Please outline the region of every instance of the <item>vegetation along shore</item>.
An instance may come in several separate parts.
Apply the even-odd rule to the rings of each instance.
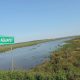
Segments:
[[[11,50],[11,46],[12,48],[13,49],[25,47],[36,45],[42,43],[46,42],[59,40],[64,39],[77,37],[79,36],[71,36],[69,37],[65,37],[53,39],[49,39],[37,40],[26,42],[17,43],[10,45],[0,45],[0,52],[3,52]]]
[[[76,38],[72,40],[68,41],[68,44],[66,44],[63,46],[58,50],[53,52],[51,56],[49,61],[47,61],[40,65],[36,67],[35,68],[28,71],[0,71],[0,80],[80,80],[80,37]]]
[[[52,41],[54,39],[45,39],[43,40],[39,40],[31,41],[27,42],[17,43],[10,45],[1,45],[0,48],[0,52],[3,52],[11,50],[11,46],[13,50],[14,49],[24,47],[30,46],[42,43]]]

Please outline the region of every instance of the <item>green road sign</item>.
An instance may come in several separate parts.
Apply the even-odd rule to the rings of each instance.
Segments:
[[[10,37],[6,36],[7,37],[3,36],[0,36],[0,45],[5,45],[10,44],[14,44],[14,37]]]

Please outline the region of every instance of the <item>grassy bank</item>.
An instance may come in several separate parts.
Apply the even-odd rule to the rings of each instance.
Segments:
[[[53,52],[50,58],[50,61],[47,61],[31,70],[27,72],[28,71],[12,71],[14,72],[8,71],[0,71],[0,80],[80,80],[80,38],[77,38],[75,39],[67,42],[70,44],[67,44],[62,47],[57,51]]]
[[[61,37],[63,38],[50,39],[38,40],[26,42],[18,43],[11,45],[3,45],[1,46],[0,44],[0,52],[3,52],[11,50],[11,46],[13,50],[14,49],[24,47],[30,46],[42,43],[46,42],[59,40],[71,38],[80,37],[78,36],[71,36],[69,37]]]
[[[14,49],[24,47],[30,46],[42,43],[52,41],[54,39],[45,39],[43,40],[39,40],[27,42],[18,43],[11,45],[4,45],[0,46],[0,52],[3,52],[11,50],[11,46],[13,50]]]

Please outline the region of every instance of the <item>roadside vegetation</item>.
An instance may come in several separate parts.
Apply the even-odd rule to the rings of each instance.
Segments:
[[[68,44],[66,44],[56,51],[52,53],[52,54],[49,61],[44,62],[43,64],[39,65],[33,69],[32,69],[28,71],[0,71],[0,80],[80,80],[80,38],[78,38],[68,41]]]

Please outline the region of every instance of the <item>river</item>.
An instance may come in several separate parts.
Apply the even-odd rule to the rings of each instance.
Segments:
[[[41,64],[42,63],[47,59],[48,59],[52,52],[53,51],[55,51],[58,47],[59,49],[59,45],[62,45],[66,42],[63,42],[69,39],[63,39],[61,40],[57,40],[49,42],[42,43],[35,45],[27,47],[19,48],[15,49],[11,51],[3,52],[5,53],[0,53],[0,70],[11,70],[12,68],[12,61],[13,63],[13,68],[16,70],[28,70],[36,66],[37,65]]]

